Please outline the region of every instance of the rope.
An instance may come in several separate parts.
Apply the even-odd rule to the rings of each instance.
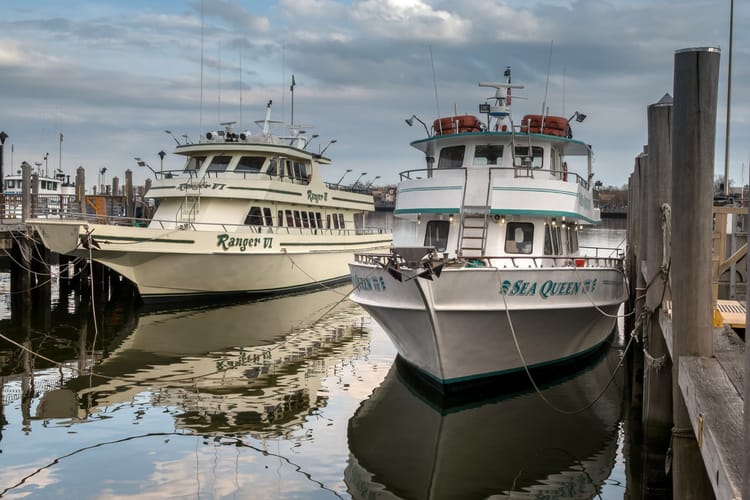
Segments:
[[[591,401],[579,409],[573,410],[568,410],[560,408],[547,399],[535,381],[531,373],[526,360],[520,348],[505,294],[501,293],[503,300],[507,319],[516,351],[519,356],[528,379],[539,397],[553,410],[559,413],[567,415],[573,415],[578,414],[592,407],[595,403],[599,401],[614,380],[616,375],[621,368],[627,352],[634,339],[632,334],[617,365],[611,375],[608,381],[598,395]],[[500,275],[499,269],[497,274]]]

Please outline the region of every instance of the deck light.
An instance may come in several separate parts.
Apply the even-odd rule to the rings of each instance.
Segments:
[[[342,176],[341,177],[336,184],[336,186],[339,186],[346,175],[352,171],[352,169],[346,169],[346,170]]]
[[[405,120],[405,121],[410,127],[413,126],[413,121],[416,120],[423,125],[424,128],[428,137],[430,137],[429,129],[428,129],[426,124],[420,119],[415,115],[412,115],[412,116],[406,119]]]
[[[417,215],[417,224],[421,224],[421,215],[419,212]]]
[[[505,216],[503,215],[501,215],[501,224],[505,224],[506,223]]]
[[[454,220],[454,218],[453,214],[450,214],[449,219],[449,223],[452,224],[453,224]]]
[[[576,111],[568,120],[568,122],[575,118],[577,122],[581,123],[582,122],[586,119],[587,115]]]

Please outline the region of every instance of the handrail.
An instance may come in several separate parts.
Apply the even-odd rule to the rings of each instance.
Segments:
[[[436,259],[446,264],[445,269],[464,268],[492,268],[496,269],[505,268],[521,269],[536,268],[556,268],[560,269],[571,268],[581,269],[592,268],[614,268],[622,270],[624,262],[624,256],[612,257],[572,256],[530,256],[526,257],[510,256],[484,256],[461,259]],[[400,268],[409,267],[406,260],[397,254],[355,253],[354,258],[356,262],[384,267],[395,264]],[[497,265],[505,262],[511,265]],[[428,258],[425,262],[431,262]]]
[[[574,178],[576,183],[580,185],[587,190],[589,189],[589,182],[577,173],[573,172],[568,172],[568,181],[562,180],[562,172],[548,169],[521,167],[489,167],[489,170],[508,171],[515,172],[519,170],[530,170],[536,173],[550,173],[552,178],[556,178],[565,183],[571,182],[570,178]],[[435,174],[442,171],[460,170],[464,170],[477,167],[460,167],[428,168],[411,169],[399,172],[400,181],[407,180],[417,180],[412,178],[413,174],[421,173],[426,174],[426,177],[435,178]]]

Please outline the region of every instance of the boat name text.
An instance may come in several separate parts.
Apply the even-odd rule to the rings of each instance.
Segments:
[[[218,235],[217,246],[222,248],[224,251],[228,251],[233,248],[237,248],[242,252],[246,251],[246,249],[259,247],[266,248],[272,248],[273,237],[262,237],[245,238],[233,237],[226,233]]]
[[[307,190],[307,197],[308,201],[312,202],[319,203],[323,201],[327,201],[328,194],[327,192],[322,194],[315,193],[311,190]]]
[[[196,183],[183,183],[178,185],[177,187],[179,191],[198,190],[204,189],[219,190],[223,190],[227,184],[221,183],[210,183],[203,181]]]
[[[582,281],[556,281],[548,280],[541,283],[522,280],[518,280],[514,282],[507,280],[503,281],[500,293],[510,296],[533,296],[538,294],[541,298],[546,299],[553,296],[576,295],[580,293],[591,293],[597,288],[597,279],[587,279]]]
[[[354,287],[364,291],[376,291],[381,292],[386,290],[386,286],[384,278],[380,276],[361,277],[355,274],[352,274],[352,283]]]

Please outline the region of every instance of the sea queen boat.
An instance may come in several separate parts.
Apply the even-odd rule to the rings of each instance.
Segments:
[[[487,121],[468,115],[435,119],[429,137],[411,143],[426,155],[426,168],[401,172],[394,215],[414,221],[413,231],[394,231],[394,249],[384,256],[358,255],[350,266],[355,290],[350,297],[365,308],[390,336],[401,357],[444,393],[471,383],[491,381],[491,377],[558,365],[582,357],[603,344],[614,328],[617,310],[627,295],[621,251],[578,247],[579,224],[601,222],[593,203],[591,147],[572,137],[568,118],[527,114],[518,126],[510,115],[511,88],[524,87],[510,82],[510,69],[506,69],[504,83],[479,83],[483,87],[496,88],[494,97],[479,107]],[[572,171],[574,163],[587,170],[582,176]]]
[[[175,153],[187,157],[182,171],[154,172],[156,179],[147,195],[156,201],[158,208],[146,227],[138,227],[135,220],[80,217],[72,220],[31,219],[26,222],[37,229],[44,244],[53,252],[90,258],[107,266],[135,283],[144,301],[181,300],[202,296],[235,295],[268,295],[303,291],[350,279],[347,264],[355,251],[385,251],[391,245],[391,235],[366,227],[366,213],[374,210],[372,194],[364,190],[323,182],[320,167],[331,163],[327,157],[308,151],[304,133],[292,128],[292,134],[285,137],[272,134],[269,101],[261,134],[234,133],[229,122],[222,131],[205,133],[198,143],[178,143]]]

